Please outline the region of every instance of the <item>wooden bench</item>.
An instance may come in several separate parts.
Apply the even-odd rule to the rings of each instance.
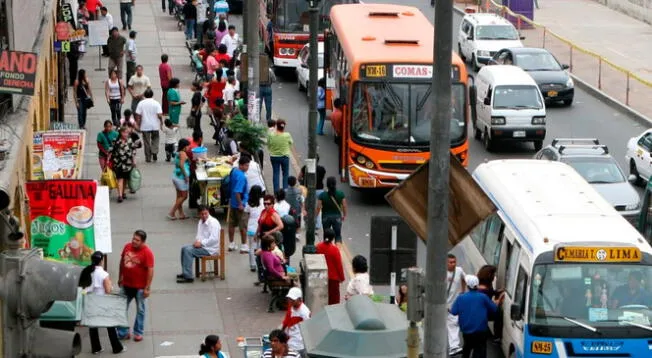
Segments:
[[[268,312],[270,313],[274,312],[274,305],[280,310],[285,310],[285,297],[290,288],[294,287],[294,283],[293,280],[289,281],[269,278],[265,269],[263,269],[263,277],[265,277],[265,281],[263,283],[263,289],[262,293],[270,293],[271,297],[268,308]]]
[[[211,278],[218,277],[222,280],[225,280],[225,244],[224,229],[220,229],[220,243],[218,253],[218,255],[198,257],[195,258],[195,277],[199,278],[203,281],[210,277]],[[212,261],[213,265],[212,271],[207,271],[208,267],[207,263]]]

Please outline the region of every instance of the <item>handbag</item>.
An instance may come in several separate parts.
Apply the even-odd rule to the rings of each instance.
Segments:
[[[94,103],[93,99],[89,96],[85,86],[83,85],[82,84],[82,88],[85,94],[85,98],[83,100],[85,108],[88,109],[94,107]]]
[[[83,306],[80,324],[84,326],[100,328],[103,327],[129,327],[127,311],[127,297],[119,294],[110,294],[100,295],[91,293],[83,295]]]
[[[142,177],[141,173],[138,168],[133,168],[130,173],[130,177],[128,181],[128,185],[131,190],[135,192],[139,190],[141,187],[142,181]]]
[[[196,117],[192,114],[190,114],[186,119],[188,129],[189,128],[194,128],[195,126],[196,121]]]
[[[117,188],[117,181],[115,173],[111,168],[107,165],[103,171],[101,177],[101,181],[100,179],[101,184],[105,185],[109,187],[109,189],[113,189]]]

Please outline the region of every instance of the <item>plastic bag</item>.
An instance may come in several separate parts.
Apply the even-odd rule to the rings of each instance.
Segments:
[[[117,180],[115,174],[113,170],[107,166],[106,166],[101,176],[101,184],[105,185],[109,187],[109,189],[113,189],[117,188]]]
[[[142,178],[141,174],[138,168],[133,168],[130,173],[130,177],[128,181],[128,185],[130,189],[131,190],[135,192],[141,188]]]
[[[93,294],[84,294],[83,301],[83,307],[82,316],[80,324],[89,327],[129,327],[127,312],[127,297],[122,295],[112,294],[101,295]]]

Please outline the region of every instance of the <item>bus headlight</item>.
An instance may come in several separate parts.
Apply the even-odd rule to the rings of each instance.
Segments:
[[[491,120],[491,124],[494,125],[505,125],[506,121],[505,117],[493,117],[492,115]]]
[[[288,53],[288,49],[286,48],[280,48],[279,50],[279,54],[283,55],[287,55]]]
[[[532,118],[531,124],[536,125],[545,125],[546,123],[546,121],[544,116],[536,116]]]
[[[287,50],[287,54],[288,56],[292,56],[295,55],[295,49],[291,48],[288,48]]]
[[[627,205],[626,206],[625,210],[628,211],[636,210],[640,208],[640,201],[635,203]]]
[[[358,164],[361,165],[365,166],[368,169],[373,169],[375,166],[373,162],[369,159],[362,155],[357,155],[357,156],[355,159]]]

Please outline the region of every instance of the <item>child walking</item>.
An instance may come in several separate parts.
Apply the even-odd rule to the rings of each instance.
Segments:
[[[179,139],[179,135],[178,131],[179,129],[178,125],[173,124],[170,119],[165,119],[164,124],[163,131],[165,135],[165,144],[166,162],[170,162],[173,155],[175,151],[175,145]]]
[[[250,271],[255,272],[257,267],[255,252],[260,246],[259,238],[255,236],[258,229],[258,222],[261,214],[264,208],[263,201],[263,192],[262,187],[258,185],[254,185],[250,190],[247,204],[245,208],[245,213],[248,214],[247,233]]]

